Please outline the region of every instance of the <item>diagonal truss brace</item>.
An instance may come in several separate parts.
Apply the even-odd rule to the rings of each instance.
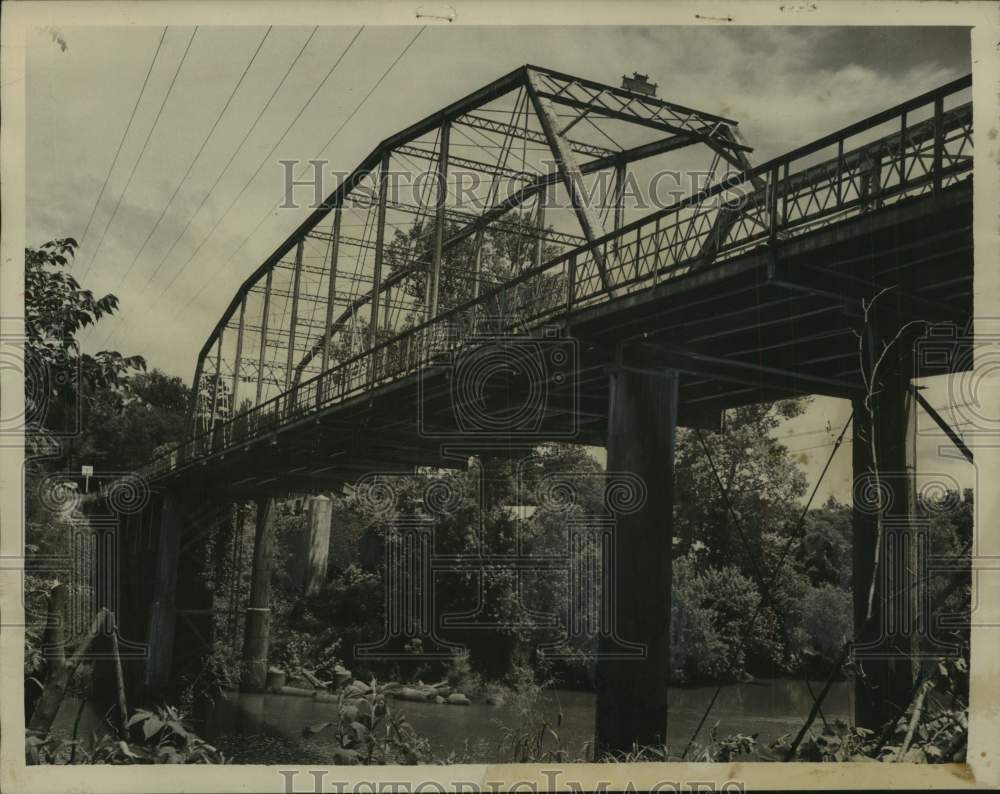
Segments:
[[[541,87],[535,74],[529,69],[527,77],[527,90],[555,160],[559,172],[583,232],[592,249],[592,254],[599,270],[602,284],[609,297],[614,297],[607,270],[607,265],[602,252],[594,244],[596,240],[604,236],[605,232],[599,218],[591,211],[584,198],[586,192],[584,188],[582,171],[576,160],[571,144],[561,131],[556,113],[550,99],[538,96]]]

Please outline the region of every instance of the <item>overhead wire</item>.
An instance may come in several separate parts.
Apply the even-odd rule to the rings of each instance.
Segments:
[[[168,27],[164,27],[152,59],[148,68],[137,98],[124,131],[117,147],[116,151],[97,198],[92,208],[83,233],[78,241],[82,244],[89,232],[94,216],[106,189],[113,171],[117,163],[126,139],[134,121],[138,108],[145,93],[148,83],[164,41]]]
[[[123,199],[129,188],[155,131],[164,109],[173,91],[174,86],[187,57],[199,28],[196,25],[171,79],[170,83],[147,135],[143,143],[139,154],[131,170],[127,181],[119,196],[111,216],[104,230],[91,258],[81,277],[85,277],[93,265],[109,230],[117,215]]]
[[[420,28],[417,32],[403,48],[393,61],[389,65],[371,88],[335,131],[313,159],[318,159],[323,153],[332,143],[343,129],[356,115],[383,82],[389,74],[401,60],[413,45],[426,28],[426,26]],[[224,264],[228,264],[242,248],[250,238],[260,227],[273,210],[280,206],[280,201],[260,219],[255,227],[239,246],[233,252]],[[184,305],[184,309],[211,283],[218,274],[219,270],[215,270],[209,277],[199,290],[193,294]],[[340,61],[360,35],[365,28],[361,27],[351,42],[338,59],[337,63],[341,62]],[[164,294],[173,284],[181,271],[178,272],[168,285],[161,291],[160,295]],[[197,249],[181,269],[186,268],[197,254]],[[363,258],[359,253],[358,262]],[[209,237],[218,225],[209,233]],[[284,314],[282,320],[284,322]],[[371,213],[369,210],[369,217]],[[205,241],[202,244],[203,247]]]
[[[163,265],[172,253],[212,194],[236,158],[281,89],[318,30],[317,25],[312,30],[294,58],[285,71],[281,79],[275,87],[239,143],[234,149],[229,159],[205,194],[200,203],[181,231],[176,237],[170,247],[153,270],[146,283],[147,287],[156,276]]]
[[[361,26],[355,34],[302,106],[276,142],[261,161],[257,168],[247,181],[233,200],[186,262],[177,270],[174,276],[159,294],[164,294],[186,270],[202,249],[255,179],[277,149],[319,92],[336,70],[365,28]]]
[[[124,282],[134,267],[152,236],[158,228],[174,200],[190,175],[212,136],[235,97],[274,26],[269,26],[257,46],[222,108],[219,112],[191,162],[160,214],[151,230],[147,235],[120,282]]]
[[[419,29],[409,42],[401,51],[373,85],[366,95],[343,121],[313,159],[318,159],[346,126],[356,115],[416,41],[426,28],[425,26]],[[244,241],[233,252],[224,264],[228,264],[259,229],[265,220],[273,211],[279,207],[280,201],[264,214]],[[297,175],[301,177],[304,170]]]

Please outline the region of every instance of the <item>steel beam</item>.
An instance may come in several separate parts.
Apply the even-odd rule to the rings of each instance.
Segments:
[[[534,143],[548,144],[544,134],[534,130],[518,127],[502,122],[482,117],[472,114],[466,114],[455,119],[454,123],[499,133],[507,137],[514,137]],[[570,144],[577,153],[597,157],[603,157],[614,154],[616,151],[577,140],[569,139]],[[569,131],[565,128],[564,133]]]
[[[273,271],[267,271],[262,315],[258,361],[258,377],[256,390],[255,405],[259,405],[262,401],[263,387],[263,381],[262,374],[264,370],[264,363],[268,331],[271,293],[273,277]]]
[[[324,325],[324,333],[322,339],[322,348],[321,371],[325,372],[328,367],[331,338],[331,328],[333,312],[336,298],[336,288],[338,276],[338,265],[342,211],[340,207],[334,209],[333,234],[330,242],[331,248],[327,301]]]
[[[285,373],[285,388],[286,392],[291,386],[297,326],[302,264],[303,247],[304,243],[301,239],[296,247],[295,266],[293,277],[292,299],[288,348]]]
[[[832,378],[752,363],[739,361],[694,351],[647,343],[639,343],[622,349],[621,355],[622,366],[640,371],[651,372],[661,369],[675,370],[726,382],[738,383],[761,388],[787,389],[804,394],[822,394],[842,398],[858,397],[859,389],[857,384]]]
[[[437,190],[432,269],[429,275],[430,285],[430,298],[427,310],[427,319],[436,318],[438,311],[439,289],[445,227],[445,213],[447,197],[447,184],[450,150],[450,124],[446,121],[442,126],[440,132],[439,154],[437,164]]]
[[[223,332],[220,332],[217,340],[216,365],[213,380],[213,394],[209,427],[210,432],[214,431],[217,412],[219,395],[222,385],[221,362],[222,350]]]
[[[952,427],[930,404],[923,396],[917,387],[913,386],[913,392],[917,401],[931,418],[946,435],[969,463],[974,463],[974,455],[962,439]]]
[[[371,296],[378,296],[381,291],[382,267],[383,262],[388,174],[391,156],[387,151],[382,158],[378,181],[379,200],[378,205],[378,215],[376,223],[376,246]],[[376,346],[378,324],[379,304],[378,300],[374,298],[371,302],[371,309],[369,330],[368,349],[372,350]],[[374,358],[371,360],[369,371],[369,379],[373,380],[375,376]]]
[[[232,397],[232,405],[231,416],[237,412],[238,408],[238,398],[241,368],[244,333],[244,329],[246,305],[246,295],[244,294],[240,307],[239,322],[237,334],[237,339],[236,354],[233,369],[233,375],[231,391]]]
[[[595,240],[604,235],[604,230],[599,219],[587,204],[584,198],[585,191],[582,178],[583,174],[566,139],[560,132],[557,115],[549,100],[539,95],[539,89],[534,76],[529,72],[528,92],[538,118],[545,133],[551,151],[556,160],[558,170],[571,201],[579,223],[588,243],[592,247],[591,251],[601,276],[603,286],[610,297],[615,297],[611,286],[603,253],[594,246]]]

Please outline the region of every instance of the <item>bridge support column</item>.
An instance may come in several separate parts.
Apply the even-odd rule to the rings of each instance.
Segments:
[[[241,676],[241,690],[249,692],[260,692],[264,690],[266,681],[270,623],[271,575],[274,553],[276,506],[273,497],[259,499],[251,578],[251,591],[247,609],[244,640],[242,654],[243,668]]]
[[[914,481],[908,445],[909,416],[915,408],[911,390],[912,358],[910,343],[903,338],[892,343],[872,379],[874,391],[867,404],[863,398],[854,401],[853,440],[854,494],[853,517],[853,579],[855,659],[860,669],[855,681],[855,720],[857,725],[877,731],[885,722],[897,718],[909,703],[919,670],[920,578],[918,551],[921,533],[914,521]],[[869,358],[868,371],[894,333],[877,334],[869,327],[865,339]]]
[[[329,547],[332,528],[332,514],[333,502],[328,496],[321,496],[310,497],[307,515],[307,532],[305,538],[305,553],[306,561],[305,578],[305,592],[307,596],[317,594],[326,580],[329,555]]]
[[[172,666],[176,620],[176,607],[175,602],[181,533],[180,508],[179,500],[168,492],[163,495],[160,512],[154,588],[148,636],[149,654],[146,672],[146,686],[153,690],[162,690],[169,684]]]
[[[611,374],[607,458],[608,478],[628,475],[640,478],[646,493],[639,509],[615,516],[615,550],[608,591],[602,594],[602,630],[598,648],[597,677],[596,746],[598,755],[611,751],[627,751],[638,745],[662,744],[665,740],[670,663],[671,563],[674,451],[679,383],[675,372],[652,375],[619,369]],[[621,657],[622,641],[642,644],[645,650],[638,657]],[[609,617],[615,632],[605,630]]]

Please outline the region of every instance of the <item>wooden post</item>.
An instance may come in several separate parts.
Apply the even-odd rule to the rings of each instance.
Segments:
[[[43,655],[46,661],[49,675],[54,670],[60,669],[66,664],[65,649],[66,642],[65,629],[67,617],[67,588],[65,584],[59,583],[49,592],[46,625],[43,636]]]
[[[259,405],[262,401],[263,389],[263,375],[269,320],[270,302],[272,287],[273,270],[268,270],[265,282],[265,291],[261,325],[261,334],[258,359],[258,374],[255,405]]]
[[[913,359],[909,344],[902,339],[895,341],[884,356],[874,379],[870,409],[862,399],[855,401],[853,450],[854,484],[853,535],[853,579],[855,658],[863,674],[855,678],[855,724],[877,731],[886,721],[896,718],[908,704],[916,681],[917,622],[919,615],[919,570],[911,569],[918,539],[913,517],[912,475],[908,468],[908,412],[914,409],[909,394]],[[884,346],[895,334],[895,329],[871,327],[879,322],[876,317],[865,331],[869,373],[872,361],[881,357]]]
[[[269,496],[258,500],[257,519],[251,578],[251,590],[246,616],[245,632],[242,656],[243,664],[241,679],[241,690],[248,692],[263,692],[266,680],[270,622],[271,579],[275,540],[275,500]]]
[[[673,493],[673,462],[678,402],[678,378],[674,371],[652,376],[619,369],[610,375],[610,390],[607,468],[609,479],[628,475],[640,478],[645,487],[645,498],[637,510],[615,516],[613,585],[603,597],[612,601],[602,604],[602,614],[610,616],[616,633],[611,634],[603,624],[598,647],[597,674],[596,745],[598,756],[610,751],[630,751],[634,745],[662,745],[666,738],[668,684],[670,669],[671,560]],[[646,645],[642,658],[615,658],[619,640]]]
[[[147,640],[149,647],[145,684],[152,689],[164,689],[169,682],[172,666],[176,620],[176,608],[175,603],[181,530],[180,504],[176,497],[169,492],[164,494],[160,510],[158,546],[153,601]]]
[[[447,179],[449,159],[450,122],[445,121],[442,125],[440,131],[440,142],[437,173],[437,188],[434,247],[430,280],[430,298],[427,317],[428,321],[437,316],[438,310],[441,266],[442,262],[445,225],[445,209],[447,198]]]
[[[332,523],[332,500],[326,496],[319,495],[310,498],[307,510],[307,532],[305,538],[305,556],[307,561],[304,584],[306,596],[313,595],[319,592],[326,579]]]

